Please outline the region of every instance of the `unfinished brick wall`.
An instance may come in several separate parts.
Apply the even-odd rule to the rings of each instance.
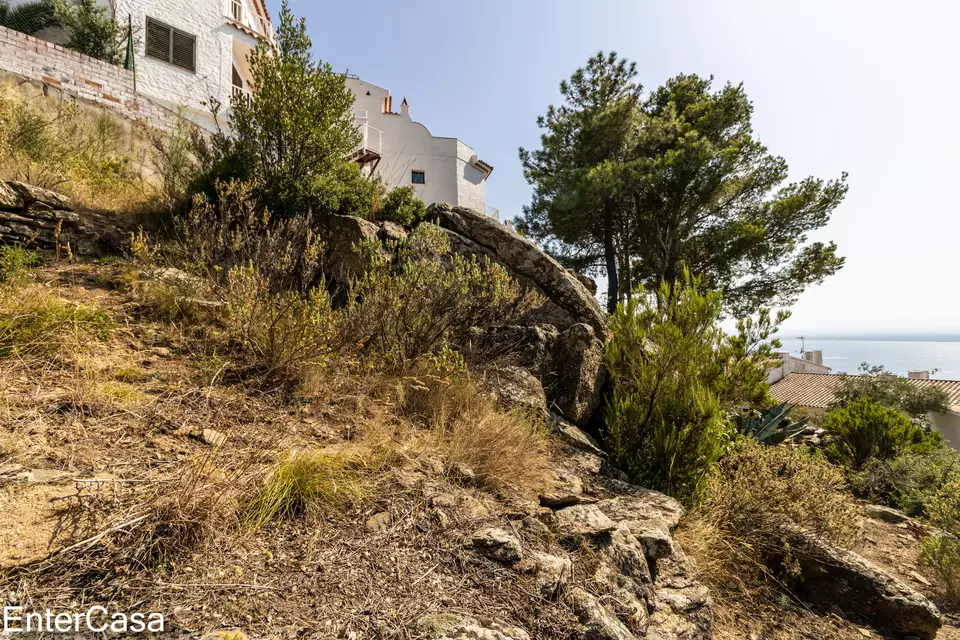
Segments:
[[[100,104],[133,119],[145,119],[152,125],[162,130],[169,131],[176,125],[176,116],[172,111],[135,93],[133,72],[67,49],[60,45],[46,41],[0,26],[0,69],[44,84],[74,96]]]

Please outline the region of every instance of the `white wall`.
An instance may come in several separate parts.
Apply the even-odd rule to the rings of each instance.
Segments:
[[[804,359],[796,358],[786,353],[779,353],[777,354],[781,359],[781,364],[769,370],[767,381],[768,384],[773,384],[779,381],[791,373],[805,373],[826,374],[831,371],[830,367],[810,361]]]
[[[384,100],[390,97],[389,90],[355,78],[347,78],[347,85],[356,98],[354,110],[359,114],[366,112],[368,125],[382,131],[382,157],[375,171],[391,188],[412,185],[419,198],[429,205],[435,202],[443,202],[475,209],[481,213],[485,213],[485,173],[469,162],[474,153],[469,146],[455,138],[434,137],[424,125],[412,121],[409,109],[399,104],[393,104],[394,113],[384,113]],[[425,185],[412,184],[413,170],[425,172]]]
[[[960,450],[960,415],[953,413],[942,414],[936,413],[932,413],[929,415],[934,429],[942,434],[950,447],[956,450]]]

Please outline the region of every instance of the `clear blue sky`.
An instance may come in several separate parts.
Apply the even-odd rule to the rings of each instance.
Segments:
[[[669,0],[527,0],[367,2],[360,3],[293,0],[293,12],[306,17],[316,56],[343,70],[390,89],[397,102],[407,96],[413,117],[436,135],[461,138],[496,169],[487,184],[487,201],[509,219],[531,198],[517,155],[517,146],[536,147],[540,140],[535,118],[559,98],[558,83],[599,50],[613,50],[638,63],[639,79],[648,89],[681,72],[715,75],[717,83],[742,81],[755,106],[754,130],[771,151],[787,158],[794,178],[815,175],[829,179],[849,170],[851,193],[819,238],[836,240],[848,263],[842,272],[800,298],[787,331],[960,330],[960,223],[953,186],[960,175],[960,133],[958,75],[960,60],[960,2],[919,0]],[[280,0],[268,0],[275,17]]]

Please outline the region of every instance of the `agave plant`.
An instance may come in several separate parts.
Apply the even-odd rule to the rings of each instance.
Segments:
[[[789,417],[793,407],[783,403],[752,417],[743,418],[741,422],[741,432],[745,435],[752,438],[765,445],[778,445],[799,435],[807,427],[808,417],[798,421],[792,421]]]

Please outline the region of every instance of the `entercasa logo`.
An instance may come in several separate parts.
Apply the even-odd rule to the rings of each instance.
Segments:
[[[3,609],[3,635],[21,633],[80,633],[85,632],[102,633],[107,632],[132,634],[145,633],[158,633],[164,631],[164,616],[158,613],[111,613],[104,606],[95,605],[83,612],[56,612],[49,610],[42,612],[25,612],[21,606],[8,606]]]

